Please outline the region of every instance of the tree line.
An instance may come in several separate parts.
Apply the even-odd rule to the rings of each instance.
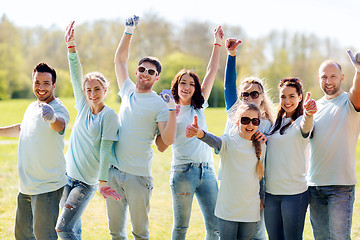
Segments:
[[[163,66],[163,70],[160,76],[160,81],[154,85],[154,91],[159,92],[165,88],[169,89],[172,79],[181,68],[193,69],[203,79],[213,45],[213,29],[218,25],[222,25],[225,34],[225,38],[232,37],[243,40],[237,54],[237,65],[238,81],[244,77],[254,75],[263,79],[273,101],[278,102],[277,85],[280,79],[288,77],[298,77],[303,81],[304,91],[311,91],[315,100],[322,96],[317,80],[318,67],[323,60],[330,58],[337,60],[342,65],[345,76],[344,89],[349,89],[352,83],[353,68],[346,55],[346,51],[350,46],[341,46],[335,38],[322,38],[311,33],[282,31],[275,31],[271,30],[256,38],[249,37],[240,25],[195,21],[189,21],[176,25],[152,13],[147,13],[142,17],[132,40],[129,63],[130,78],[134,79],[134,75],[139,59],[144,56],[155,56],[159,58]],[[64,29],[54,26],[46,28],[40,26],[28,27],[20,27],[15,25],[3,14],[0,25],[0,100],[19,98],[33,98],[31,76],[32,69],[40,61],[46,62],[55,68],[58,74],[56,95],[60,97],[73,97],[67,60],[67,51],[64,39]],[[98,71],[104,74],[111,82],[110,97],[117,97],[118,88],[116,82],[113,59],[118,44],[124,30],[124,19],[96,20],[76,25],[75,37],[77,48],[82,64],[84,73],[92,71]],[[227,55],[226,50],[223,45],[218,74],[208,104],[213,107],[224,107],[223,81]]]

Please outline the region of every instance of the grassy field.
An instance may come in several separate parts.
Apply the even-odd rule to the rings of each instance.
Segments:
[[[18,190],[17,155],[17,140],[9,138],[0,138],[0,157],[0,239],[14,239],[14,225],[16,205],[16,198]],[[153,175],[155,187],[153,193],[151,201],[150,222],[150,230],[151,238],[161,240],[170,239],[172,223],[172,203],[170,190],[168,181],[171,159],[171,149],[166,150],[163,154],[154,149]],[[110,239],[108,232],[105,202],[99,193],[96,193],[86,210],[82,218],[83,224],[83,239],[99,240],[100,239]],[[0,101],[0,109],[1,115],[0,122],[0,126],[4,126],[20,122],[27,106],[32,101],[26,100],[13,100],[11,101]],[[204,239],[204,227],[202,215],[196,200],[193,202],[193,208],[190,225],[186,239],[193,240]],[[209,109],[205,111],[207,119],[209,131],[217,135],[221,135],[224,129],[226,116],[223,109]],[[360,203],[359,199],[360,189],[357,185],[352,230],[352,239],[360,239]],[[73,99],[63,99],[64,104],[69,108],[71,119],[65,138],[69,139],[71,128],[76,115]],[[313,239],[309,220],[307,215],[304,237],[305,240]],[[117,113],[119,108],[119,103],[115,101],[107,101],[108,105],[114,108]],[[217,170],[219,161],[219,157],[215,154],[215,165]],[[130,239],[132,239],[130,222],[128,225],[128,232]],[[358,161],[360,158],[360,144],[357,148]],[[360,165],[358,162],[357,167],[358,176],[360,176]]]

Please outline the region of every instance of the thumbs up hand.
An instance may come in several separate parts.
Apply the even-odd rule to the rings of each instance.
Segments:
[[[358,52],[354,55],[356,56],[354,56],[351,50],[347,50],[347,53],[351,61],[357,72],[360,72],[360,52]]]
[[[309,92],[307,92],[306,97],[304,101],[304,106],[303,104],[304,110],[304,114],[308,116],[311,116],[317,112],[317,108],[315,100],[311,99],[310,100],[311,93]]]
[[[194,120],[192,124],[189,124],[186,128],[186,137],[189,138],[196,136],[196,137],[201,138],[204,136],[204,132],[199,128],[198,123],[198,117],[196,116],[194,116]]]

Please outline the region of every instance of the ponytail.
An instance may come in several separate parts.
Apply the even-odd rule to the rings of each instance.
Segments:
[[[251,139],[254,147],[255,149],[255,153],[258,160],[257,159],[256,169],[256,173],[259,179],[260,180],[261,180],[264,174],[264,168],[260,160],[261,156],[262,149],[261,148],[261,143],[257,140],[255,138],[255,134],[253,134]]]

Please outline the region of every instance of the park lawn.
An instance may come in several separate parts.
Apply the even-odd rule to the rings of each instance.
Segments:
[[[169,148],[163,153],[158,152],[154,146],[153,176],[154,178],[154,188],[151,200],[150,223],[150,230],[151,238],[161,240],[170,239],[171,235],[172,219],[172,203],[171,194],[168,181],[169,177],[171,158],[171,149]],[[0,144],[0,239],[14,239],[14,225],[16,206],[16,198],[18,190],[17,153],[17,139],[5,138],[0,138],[0,141],[11,141],[7,144]],[[82,217],[83,229],[83,239],[89,240],[111,239],[108,231],[105,201],[98,192],[94,197],[89,204]],[[20,122],[28,104],[32,101],[30,100],[12,100],[8,101],[0,101],[0,111],[2,115],[0,119],[0,126],[4,126]],[[192,240],[204,239],[205,231],[202,215],[196,200],[194,200],[190,226],[188,230],[187,239]],[[210,108],[205,111],[209,131],[217,135],[221,135],[224,130],[226,115],[223,108],[215,109]],[[352,228],[352,239],[360,239],[360,201],[358,200],[360,196],[360,189],[357,185]],[[76,116],[73,99],[63,99],[64,104],[66,105],[70,113],[71,119],[65,137],[68,141],[74,120]],[[313,239],[309,219],[307,214],[304,236],[304,240]],[[357,163],[356,168],[358,176],[360,176],[360,142],[357,148]],[[120,104],[115,100],[106,102],[117,112]],[[129,238],[132,239],[131,233],[130,218],[127,226]],[[219,155],[214,155],[215,159],[215,166],[218,170],[219,159]]]

